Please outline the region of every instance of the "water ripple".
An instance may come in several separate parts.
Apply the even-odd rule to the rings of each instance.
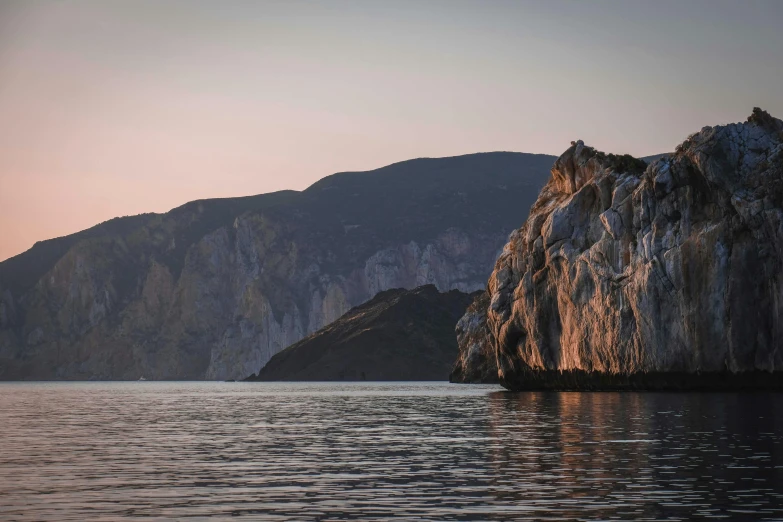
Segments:
[[[783,396],[771,394],[505,393],[495,387],[421,383],[328,384],[324,383],[13,383],[0,384],[0,520],[108,520],[126,517],[168,519],[246,516],[266,520],[384,519],[497,520],[555,520],[622,519],[645,520],[737,519],[780,520],[783,516],[783,412]]]

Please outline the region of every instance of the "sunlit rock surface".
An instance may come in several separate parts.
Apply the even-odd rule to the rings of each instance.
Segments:
[[[487,333],[483,343],[491,346],[497,358],[499,381],[508,388],[659,388],[779,386],[783,358],[783,122],[756,108],[746,123],[705,128],[688,138],[674,153],[647,164],[632,157],[607,155],[576,141],[554,164],[551,178],[537,199],[524,226],[512,234],[488,282]],[[462,339],[461,352],[483,342],[472,337]],[[477,314],[473,310],[462,321],[470,323]]]
[[[411,160],[369,172],[343,173],[327,177],[302,192],[287,191],[250,197],[196,201],[168,212],[115,219],[74,235],[38,243],[24,254],[0,263],[0,379],[238,379],[257,372],[274,354],[333,321],[383,290],[433,284],[442,291],[456,289],[468,292],[483,288],[507,236],[523,219],[546,178],[553,156],[510,153],[487,153],[452,158]]]

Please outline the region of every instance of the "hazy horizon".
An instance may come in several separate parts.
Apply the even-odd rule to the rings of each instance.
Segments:
[[[300,190],[334,172],[370,170],[408,159],[503,151],[559,155],[577,138],[605,151],[643,156],[667,152],[702,126],[744,121],[755,105],[783,117],[781,54],[783,50],[783,2],[664,1],[528,2],[432,1],[424,2],[183,2],[7,1],[0,3],[0,117],[6,126],[0,137],[0,261],[21,253],[37,241],[70,234],[117,216],[166,211],[195,199],[251,195],[285,189]]]

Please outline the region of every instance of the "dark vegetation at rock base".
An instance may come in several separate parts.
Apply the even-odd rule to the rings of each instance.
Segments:
[[[514,373],[508,378],[499,381],[505,388],[516,391],[548,390],[553,391],[642,391],[646,390],[667,391],[783,391],[783,372],[751,371],[733,372],[727,371],[702,373],[678,372],[638,372],[631,374],[592,372],[581,370],[535,370],[526,368]]]

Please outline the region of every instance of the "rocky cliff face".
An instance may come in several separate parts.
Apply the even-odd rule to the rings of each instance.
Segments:
[[[512,234],[490,277],[486,342],[495,348],[500,380],[507,388],[552,387],[684,387],[719,384],[725,378],[749,371],[770,385],[783,363],[783,122],[756,108],[746,123],[705,128],[688,138],[673,154],[648,164],[630,157],[607,155],[576,141],[554,164],[551,178],[537,199],[524,226]]]
[[[277,352],[317,330],[383,290],[433,284],[440,290],[458,289],[466,292],[483,288],[496,256],[515,224],[522,220],[545,178],[553,157],[510,153],[488,153],[454,158],[412,160],[367,173],[342,173],[324,179],[302,192],[289,191],[245,198],[196,201],[162,215],[150,214],[112,220],[79,234],[37,244],[29,252],[0,263],[0,379],[216,379],[243,378],[259,370]]]
[[[449,377],[450,382],[461,383],[493,383],[498,382],[498,371],[494,346],[490,340],[490,332],[487,323],[487,313],[490,302],[490,294],[485,291],[478,294],[456,325],[456,335],[459,348],[459,356],[454,364]]]
[[[380,292],[371,300],[352,309],[339,319],[277,354],[256,374],[247,380],[278,381],[306,381],[363,380],[378,381],[445,380],[458,350],[453,328],[472,300],[471,295],[456,290],[440,293],[434,285],[430,284],[410,290],[397,289]]]

